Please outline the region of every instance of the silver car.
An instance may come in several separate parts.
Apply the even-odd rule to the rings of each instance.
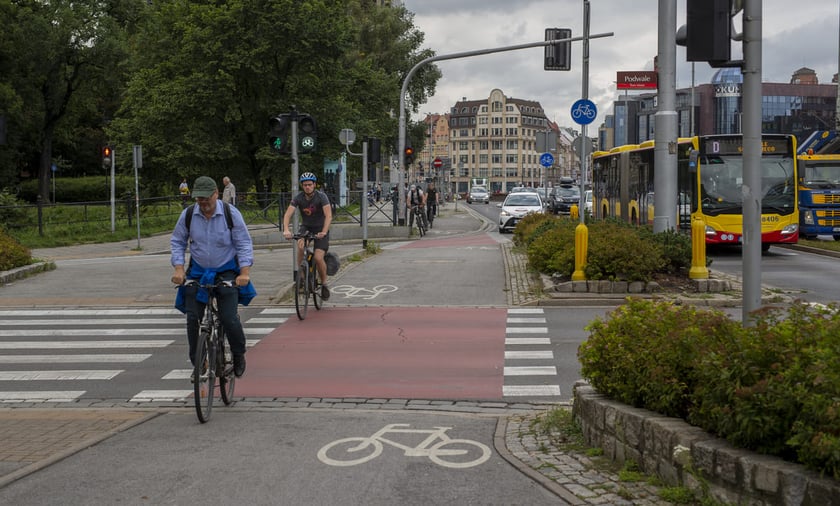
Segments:
[[[489,192],[483,187],[473,186],[467,196],[467,203],[481,202],[482,203],[489,204]]]
[[[498,205],[501,209],[499,217],[499,233],[513,230],[518,222],[527,214],[543,212],[543,203],[538,193],[534,192],[517,192],[508,194],[503,203]]]

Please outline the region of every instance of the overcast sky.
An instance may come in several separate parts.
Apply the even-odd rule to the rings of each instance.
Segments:
[[[582,34],[583,0],[404,0],[405,7],[415,14],[414,23],[426,36],[424,45],[440,55],[543,41],[545,28],[571,28],[574,37]],[[581,43],[576,41],[572,48],[572,71],[543,71],[543,48],[536,48],[437,62],[443,75],[434,96],[419,108],[421,113],[446,113],[459,99],[486,99],[493,88],[500,88],[507,97],[539,101],[549,118],[562,126],[577,126],[570,118],[569,110],[573,102],[582,96],[582,66]],[[814,68],[820,83],[829,83],[838,67],[838,25],[840,6],[838,0],[763,0],[763,50],[762,73],[764,82],[789,82],[793,72],[802,67]],[[614,36],[590,40],[589,98],[598,106],[598,116],[593,124],[599,125],[606,114],[612,114],[612,101],[625,92],[615,89],[616,71],[653,70],[653,59],[657,52],[658,10],[659,0],[590,0],[590,34],[614,32]],[[685,48],[677,47],[677,89],[691,86],[691,64],[685,61]],[[695,84],[708,83],[716,70],[699,61],[695,66]],[[677,27],[685,23],[685,0],[677,0]],[[740,43],[733,43],[733,58],[740,57]]]

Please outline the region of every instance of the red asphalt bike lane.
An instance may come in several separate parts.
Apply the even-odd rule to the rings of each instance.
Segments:
[[[247,354],[247,374],[236,382],[236,395],[244,397],[297,397],[461,399],[494,400],[502,398],[505,335],[507,310],[503,308],[333,308],[302,321],[293,316],[259,342]],[[429,318],[429,311],[434,311],[434,318]]]

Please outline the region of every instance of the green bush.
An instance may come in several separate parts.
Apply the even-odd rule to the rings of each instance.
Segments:
[[[555,273],[570,276],[574,269],[574,252],[575,230],[577,223],[569,220],[550,218],[551,226],[544,225],[534,229],[534,233],[527,242],[527,255],[530,266],[537,271],[550,274]]]
[[[4,271],[27,265],[32,263],[31,253],[29,249],[23,246],[11,236],[7,235],[5,231],[0,230],[0,271]]]
[[[641,229],[630,227],[614,221],[600,221],[590,225],[587,261],[584,271],[586,278],[596,280],[600,279],[638,281],[650,281],[655,273],[663,270],[666,263],[659,243],[642,237]]]
[[[29,217],[25,209],[20,206],[25,204],[12,194],[7,189],[3,189],[0,193],[0,226],[7,228],[20,228],[29,225]]]
[[[598,391],[621,402],[682,418],[741,447],[796,461],[840,480],[840,369],[836,366],[840,348],[840,307],[816,308],[799,302],[786,309],[772,308],[754,314],[753,326],[745,327],[717,310],[702,310],[661,301],[631,300],[611,313],[608,320],[595,319],[587,328],[591,336],[578,348],[582,373]]]
[[[110,177],[102,176],[91,176],[68,178],[56,177],[55,182],[55,194],[54,201],[59,202],[81,202],[104,201],[110,199]],[[115,179],[115,192],[118,198],[128,193],[134,194],[135,184],[134,176],[117,175]],[[36,203],[38,192],[38,180],[29,180],[22,183],[20,187],[20,198],[30,203]],[[142,181],[141,183],[141,195],[143,192]]]

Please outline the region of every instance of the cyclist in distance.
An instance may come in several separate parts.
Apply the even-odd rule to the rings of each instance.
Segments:
[[[332,209],[327,194],[315,188],[317,178],[312,172],[304,172],[299,179],[302,191],[293,198],[283,217],[283,235],[287,240],[292,238],[293,233],[290,229],[290,221],[296,209],[300,211],[301,221],[300,233],[309,232],[315,235],[314,248],[314,261],[322,284],[321,294],[322,300],[329,300],[330,293],[326,283],[327,279],[327,269],[324,257],[329,248],[329,230],[332,219]],[[303,258],[304,241],[300,239],[297,244],[298,250],[298,260]]]
[[[247,305],[256,294],[250,279],[250,269],[253,263],[253,244],[248,229],[240,212],[233,206],[220,201],[216,183],[211,177],[203,176],[196,179],[192,194],[198,204],[186,208],[179,217],[170,240],[171,252],[171,263],[175,271],[170,280],[179,287],[176,307],[186,313],[190,360],[193,364],[200,323],[208,299],[206,290],[195,286],[183,286],[186,279],[198,279],[202,285],[214,284],[220,281],[235,281],[235,286],[219,288],[216,292],[220,318],[233,355],[235,376],[240,377],[245,373],[246,338],[238,314],[238,304]],[[189,263],[185,269],[185,254],[188,244],[190,251]]]

